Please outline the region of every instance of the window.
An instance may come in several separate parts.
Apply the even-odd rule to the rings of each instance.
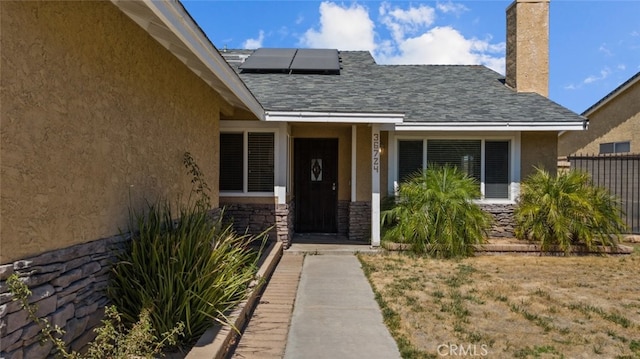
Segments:
[[[481,140],[427,140],[427,167],[431,165],[445,166],[446,165],[456,167],[469,176],[477,179],[480,184],[481,156]]]
[[[246,133],[220,133],[220,191],[249,192],[273,192],[274,188],[274,134],[269,132],[250,132]]]
[[[510,178],[509,174],[510,144],[508,141],[485,141],[485,198],[494,198],[509,199],[509,190]]]
[[[621,153],[630,152],[630,141],[625,141],[623,142],[616,142],[604,143],[600,144],[600,148],[599,153],[601,154],[616,153]]]
[[[220,191],[243,191],[243,162],[242,160],[244,156],[243,145],[243,133],[238,134],[220,134]]]
[[[409,174],[423,168],[423,149],[426,141],[426,167],[434,165],[442,166],[447,165],[454,166],[471,177],[476,179],[484,197],[488,199],[510,199],[511,170],[510,165],[510,140],[456,140],[430,139],[428,140],[398,140],[398,178],[401,182],[405,180]]]
[[[398,163],[399,173],[398,177],[401,182],[406,180],[413,174],[423,167],[423,140],[412,141],[399,141],[398,145],[399,151]]]

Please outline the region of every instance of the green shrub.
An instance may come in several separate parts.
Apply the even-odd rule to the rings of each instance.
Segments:
[[[516,236],[521,239],[528,239],[540,242],[542,250],[547,251],[552,245],[556,245],[566,253],[570,253],[572,245],[583,244],[589,249],[594,250],[598,244],[615,246],[626,226],[621,219],[622,214],[619,201],[608,193],[606,189],[593,186],[587,173],[572,171],[553,176],[543,169],[538,170],[521,184],[521,193],[515,212],[516,225],[515,232]]]
[[[144,214],[131,213],[129,230],[133,235],[129,245],[113,268],[112,282],[108,290],[110,298],[122,314],[123,320],[130,323],[139,316],[143,308],[149,308],[150,321],[157,332],[167,331],[182,321],[185,325],[185,336],[180,344],[185,345],[194,341],[215,321],[225,323],[225,314],[245,297],[250,283],[254,277],[259,252],[247,249],[256,237],[235,234],[230,226],[223,226],[221,219],[214,222],[200,204],[183,207],[176,217],[168,203],[149,206]]]
[[[491,223],[491,216],[480,209],[472,200],[481,196],[476,181],[455,168],[447,166],[443,167],[431,166],[425,171],[417,173],[399,186],[399,195],[391,209],[382,211],[383,239],[397,242],[410,243],[413,251],[417,253],[426,253],[446,257],[466,256],[473,253],[473,245],[482,243],[487,230]]]

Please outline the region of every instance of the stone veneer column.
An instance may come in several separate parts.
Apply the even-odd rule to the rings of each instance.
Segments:
[[[338,201],[337,227],[337,231],[338,235],[344,237],[348,237],[349,233],[349,217],[350,217],[349,213],[350,201]]]
[[[247,233],[255,235],[259,234],[272,225],[274,227],[269,232],[269,240],[273,240],[282,241],[286,249],[290,246],[294,223],[293,221],[294,205],[293,201],[286,204],[226,204],[224,208],[224,217],[233,223],[234,230],[239,233]]]
[[[348,238],[351,240],[370,240],[371,234],[371,206],[370,202],[364,201],[360,201],[358,202],[350,202],[349,211],[349,234]]]
[[[283,242],[284,248],[289,248],[291,244],[292,236],[294,229],[294,203],[295,202],[291,201],[287,204],[278,204],[276,210],[276,220],[277,240]]]

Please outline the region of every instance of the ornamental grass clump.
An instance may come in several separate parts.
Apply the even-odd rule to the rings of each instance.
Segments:
[[[588,174],[575,171],[571,171],[554,176],[542,169],[538,170],[523,182],[521,188],[521,193],[515,212],[516,225],[515,232],[517,238],[538,241],[543,251],[548,251],[553,246],[557,246],[567,254],[571,251],[573,245],[585,245],[589,250],[597,250],[597,245],[616,246],[625,229],[619,200],[613,196],[605,189],[593,185]]]
[[[480,197],[477,181],[452,166],[432,166],[424,171],[417,173],[400,185],[398,196],[391,208],[382,212],[383,239],[391,242],[410,243],[413,251],[420,254],[426,253],[443,257],[454,257],[467,256],[473,254],[473,245],[483,243],[492,219],[490,215],[482,210],[473,200]]]
[[[184,323],[184,336],[179,344],[186,345],[196,340],[215,321],[226,324],[225,315],[246,296],[250,282],[254,279],[259,251],[249,250],[250,245],[259,238],[246,235],[237,235],[229,225],[223,225],[222,220],[212,221],[207,211],[199,205],[185,206],[175,215],[169,203],[149,205],[145,213],[131,213],[129,232],[133,234],[128,247],[113,268],[113,279],[108,291],[110,298],[121,313],[123,320],[131,323],[139,316],[143,308],[147,308],[153,328],[159,332],[170,330],[179,322]]]

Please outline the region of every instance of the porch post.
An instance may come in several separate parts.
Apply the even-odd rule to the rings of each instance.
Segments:
[[[372,124],[372,183],[371,212],[371,246],[376,247],[380,246],[380,175],[381,169],[380,146],[381,141],[379,124]]]
[[[357,200],[356,196],[357,196],[356,188],[357,162],[357,126],[352,124],[351,134],[352,133],[351,159],[351,202],[356,202]]]

